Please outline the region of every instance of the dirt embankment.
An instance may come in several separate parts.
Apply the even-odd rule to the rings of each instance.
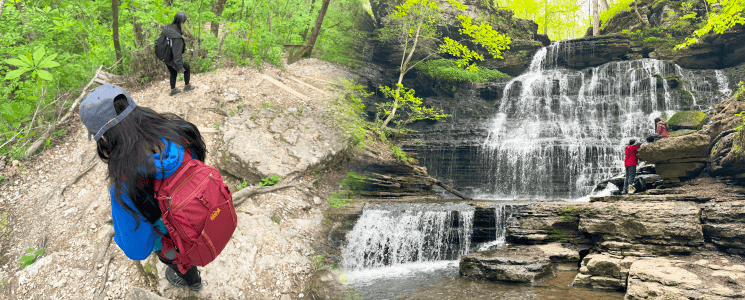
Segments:
[[[201,269],[207,284],[201,292],[197,293],[171,287],[164,278],[162,264],[158,263],[158,269],[151,268],[153,257],[141,263],[130,261],[115,244],[107,245],[107,234],[114,229],[110,224],[111,214],[107,168],[95,155],[95,143],[89,142],[82,124],[77,117],[67,126],[68,133],[58,144],[28,161],[15,165],[10,162],[0,172],[6,179],[0,187],[0,216],[6,213],[10,233],[0,236],[0,299],[124,299],[135,286],[147,290],[157,289],[164,297],[179,298],[194,296],[200,299],[285,299],[302,297],[305,281],[314,268],[314,244],[320,239],[322,211],[328,205],[324,199],[335,189],[333,178],[340,177],[332,171],[325,175],[311,175],[293,179],[306,186],[318,179],[314,193],[317,197],[291,189],[254,196],[237,207],[239,218],[238,230],[222,255],[211,265]],[[325,94],[293,80],[287,80],[291,75],[321,90],[332,91],[326,82],[352,77],[343,67],[313,59],[307,59],[288,66],[283,70],[266,65],[263,71],[239,67],[192,75],[192,83],[197,89],[170,97],[167,79],[143,87],[129,89],[130,93],[139,106],[149,107],[159,112],[172,112],[183,116],[188,113],[188,120],[202,129],[213,129],[224,123],[225,116],[216,112],[231,114],[243,107],[258,108],[269,105],[286,109],[302,105],[323,111]],[[209,152],[206,163],[214,166],[220,136],[214,130],[202,130]],[[29,248],[44,249],[46,253],[24,271],[19,271],[19,259]],[[307,96],[303,99],[271,82],[264,74]],[[226,177],[226,183],[233,189],[239,182],[237,178]],[[243,99],[231,103],[228,94],[242,95]],[[183,81],[179,80],[177,87],[183,87]]]

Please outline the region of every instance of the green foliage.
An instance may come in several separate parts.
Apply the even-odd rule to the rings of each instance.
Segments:
[[[498,2],[501,7],[507,8],[513,11],[516,17],[535,21],[539,26],[539,33],[544,33],[548,35],[551,40],[561,40],[569,38],[575,38],[584,36],[587,28],[591,26],[590,20],[587,16],[587,2],[583,2],[567,0],[554,0],[550,1],[542,0],[506,0]]]
[[[401,150],[399,146],[395,145],[396,146],[391,147],[392,153],[393,151],[393,156],[398,160],[404,162],[404,163],[413,164],[415,163],[415,160],[411,158],[408,158],[405,152]]]
[[[360,190],[364,185],[366,180],[365,177],[354,172],[348,172],[347,177],[337,184],[341,190],[338,192],[332,192],[332,196],[327,201],[332,207],[339,208],[346,205],[347,201],[351,199],[358,194]]]
[[[561,215],[560,219],[565,222],[571,221],[575,218],[574,214],[578,213],[582,208],[578,206],[574,206],[570,205],[568,206],[562,207],[560,214]]]
[[[735,91],[734,96],[738,101],[745,101],[745,83],[742,81],[741,80],[738,84],[738,89]]]
[[[741,0],[707,0],[709,5],[718,4],[722,6],[715,8],[712,5],[712,10],[708,11],[705,17],[705,21],[701,26],[701,27],[693,32],[693,37],[687,38],[685,42],[676,46],[675,49],[682,49],[693,44],[698,42],[701,38],[710,33],[721,34],[725,31],[739,24],[745,24],[745,20],[744,16],[745,12],[745,3]],[[693,18],[689,15],[686,15],[685,18]]]
[[[28,248],[27,250],[27,254],[19,258],[20,268],[20,270],[22,270],[26,267],[32,264],[37,260],[39,256],[43,255],[45,252],[45,250],[39,249],[40,250],[36,250],[33,248]]]
[[[421,120],[441,120],[452,116],[444,113],[441,108],[423,106],[421,98],[414,96],[414,90],[406,88],[399,84],[400,91],[396,91],[384,86],[379,87],[387,98],[393,98],[398,105],[398,112],[392,120],[398,129],[402,129],[407,125],[413,122]],[[394,102],[387,102],[378,105],[378,119],[381,119],[381,116],[389,116],[394,106]]]
[[[11,229],[7,228],[9,220],[8,219],[8,213],[6,212],[0,216],[0,234],[4,235],[2,236],[7,236],[11,231]]]
[[[36,78],[37,86],[41,86],[43,80],[49,81],[53,80],[53,75],[44,69],[57,67],[61,65],[53,59],[57,58],[57,54],[52,54],[45,57],[46,53],[44,47],[40,47],[32,54],[27,51],[26,50],[25,55],[19,55],[17,59],[8,59],[4,61],[18,68],[17,70],[11,71],[6,74],[5,80],[10,80],[18,78],[23,74],[30,71],[32,78]]]
[[[550,238],[560,238],[566,235],[567,233],[567,232],[554,228],[552,228],[549,235],[547,236]]]
[[[432,60],[419,64],[416,68],[420,71],[435,79],[440,79],[448,81],[460,81],[483,82],[489,82],[495,79],[503,78],[507,78],[511,77],[497,70],[493,70],[485,68],[480,68],[476,71],[465,70],[458,66],[458,62],[450,59],[439,59],[437,60]]]
[[[343,87],[326,100],[325,104],[327,112],[325,116],[331,124],[339,130],[342,134],[341,139],[348,141],[354,146],[365,147],[370,138],[366,129],[369,123],[365,121],[365,116],[363,98],[368,97],[373,94],[367,92],[364,86],[356,84],[351,80],[342,80]]]
[[[243,181],[242,183],[236,186],[237,191],[238,190],[242,190],[241,189],[246,187],[247,185],[247,181]]]
[[[257,185],[260,186],[270,186],[275,185],[277,184],[279,179],[279,175],[275,175],[277,174],[263,178],[261,182]]]
[[[213,125],[214,128],[219,130],[219,129],[221,125],[221,123],[219,122],[215,122]]]
[[[621,0],[616,2],[610,2],[610,7],[606,10],[599,12],[599,18],[601,22],[601,28],[604,28],[610,19],[617,14],[623,11],[630,11],[630,5],[634,0]]]
[[[319,270],[319,269],[324,267],[326,265],[322,263],[323,257],[323,255],[315,255],[312,257],[313,265],[315,270]]]

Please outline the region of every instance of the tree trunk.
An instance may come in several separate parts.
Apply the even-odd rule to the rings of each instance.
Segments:
[[[306,27],[302,35],[303,42],[307,40],[307,35],[310,28],[310,26]],[[313,6],[316,0],[311,0],[310,11],[309,13],[311,13],[313,9]],[[3,1],[5,0],[1,0]]]
[[[220,17],[224,9],[227,0],[217,0],[214,5],[213,8],[213,12],[215,13],[216,19]],[[218,37],[219,29],[219,22],[215,21],[211,21],[211,31],[213,35],[217,38]]]
[[[600,25],[598,7],[598,0],[591,0],[592,20],[593,36],[598,36],[599,34],[599,27]]]
[[[601,10],[606,11],[609,9],[609,4],[607,0],[601,0],[600,5],[601,3]]]
[[[133,16],[133,24],[135,36],[135,43],[136,47],[140,47],[144,46],[145,42],[145,37],[143,32],[142,25],[140,22],[140,18],[135,16],[135,12],[136,13],[138,9],[134,6],[130,6],[130,10]]]
[[[5,4],[5,0],[0,0],[0,17],[2,14],[3,8]]]
[[[171,7],[173,4],[173,0],[165,0],[165,4],[169,7]]]
[[[310,57],[314,46],[316,42],[322,24],[327,10],[330,2],[330,0],[323,0],[322,6],[320,10],[314,27],[312,30],[310,38],[307,45],[309,47],[306,52],[306,57]]]
[[[548,0],[544,0],[544,27],[543,34],[546,35],[547,35],[548,14]]]
[[[118,0],[112,0],[112,16],[113,20],[112,24],[113,34],[113,39],[116,57],[118,62],[122,60],[121,49],[119,39],[119,31]]]
[[[416,31],[414,34],[414,39],[412,47],[408,55],[404,60],[402,56],[402,62],[400,68],[400,74],[396,89],[393,109],[389,115],[383,123],[380,128],[381,131],[384,131],[389,122],[393,119],[397,110],[398,104],[398,100],[400,93],[401,84],[405,74],[408,70],[407,66],[411,59],[415,51],[418,42],[418,38],[421,28],[423,20],[421,18]],[[406,56],[406,53],[403,54]]]
[[[637,1],[634,1],[634,8],[635,14],[640,21],[645,27],[649,27],[649,25],[648,20],[642,17],[638,10]]]

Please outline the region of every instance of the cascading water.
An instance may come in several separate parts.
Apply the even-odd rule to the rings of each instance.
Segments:
[[[458,259],[463,255],[468,253],[472,231],[474,212],[474,206],[462,204],[432,205],[417,204],[385,204],[377,207],[364,210],[362,215],[353,228],[347,235],[347,244],[344,248],[342,266],[349,271],[418,262],[428,262]]]
[[[729,87],[729,81],[727,77],[722,70],[715,70],[716,77],[718,85],[718,91],[724,95],[728,97],[732,95],[732,91]]]
[[[702,71],[685,70],[674,64],[652,59],[613,62],[582,70],[569,70],[556,67],[557,58],[563,48],[557,43],[537,51],[527,72],[511,80],[504,89],[497,113],[490,120],[488,135],[481,148],[480,154],[484,169],[482,176],[473,182],[476,197],[483,199],[545,199],[549,198],[574,199],[587,195],[598,181],[615,175],[623,170],[623,147],[631,137],[639,140],[653,133],[653,119],[665,113],[668,118],[676,111],[709,106],[723,99],[722,87],[726,77],[718,71],[719,91],[708,80],[699,80]]]

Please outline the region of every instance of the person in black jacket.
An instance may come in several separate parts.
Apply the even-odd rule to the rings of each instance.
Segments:
[[[184,80],[185,84],[184,91],[188,91],[196,88],[189,84],[190,80],[190,65],[183,60],[182,55],[184,53],[186,46],[182,35],[184,23],[188,20],[184,12],[178,12],[174,17],[172,24],[165,26],[162,32],[168,38],[172,41],[173,60],[169,62],[165,63],[170,73],[170,84],[171,90],[170,95],[172,96],[182,91],[175,88],[177,75],[180,71],[184,73]]]

